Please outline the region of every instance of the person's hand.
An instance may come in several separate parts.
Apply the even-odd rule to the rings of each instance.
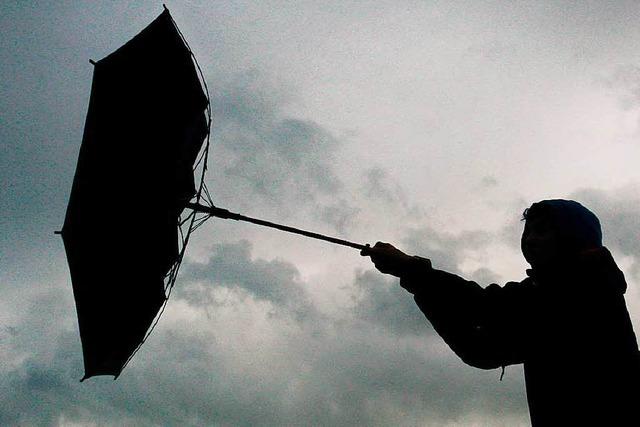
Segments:
[[[416,265],[416,258],[406,254],[389,243],[378,242],[372,247],[368,247],[359,252],[363,256],[369,256],[377,269],[382,273],[389,274],[400,277],[410,271]]]

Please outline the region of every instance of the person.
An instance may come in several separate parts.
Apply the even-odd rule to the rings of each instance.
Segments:
[[[484,288],[474,282],[432,267],[430,260],[406,254],[388,243],[379,242],[361,252],[362,256],[369,256],[379,271],[399,277],[401,286],[414,295],[415,302],[450,348],[467,364],[480,369],[493,369],[523,363],[530,419],[533,426],[566,426],[579,425],[640,426],[640,410],[638,406],[640,379],[640,353],[624,297],[627,285],[624,276],[607,248],[602,245],[602,233],[599,219],[580,203],[570,200],[555,199],[537,202],[523,212],[524,228],[521,240],[522,253],[531,266],[525,279],[519,282],[510,282],[503,286],[492,284]]]

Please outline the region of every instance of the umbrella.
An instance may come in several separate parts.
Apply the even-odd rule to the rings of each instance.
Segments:
[[[165,290],[167,283],[172,284],[183,250],[179,225],[185,204],[197,193],[193,170],[197,158],[209,133],[209,101],[190,51],[166,8],[163,13],[134,38],[104,59],[94,62],[94,74],[84,133],[62,234],[70,269],[83,349],[86,378],[96,375],[119,375],[126,362],[139,345],[166,299]],[[153,206],[151,215],[147,207],[150,200]]]
[[[83,137],[64,224],[61,231],[70,270],[84,358],[85,374],[82,380],[97,375],[118,376],[153,328],[163,309],[173,285],[191,233],[211,216],[244,221],[364,250],[363,245],[239,214],[214,206],[204,183],[209,145],[210,107],[206,84],[195,58],[166,7],[161,15],[130,41],[102,60],[94,61],[94,75]]]

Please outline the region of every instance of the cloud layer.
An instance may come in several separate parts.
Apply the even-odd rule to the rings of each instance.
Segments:
[[[594,210],[602,220],[606,242],[623,266],[631,285],[626,296],[636,325],[640,304],[638,149],[638,4],[589,2],[569,7],[547,2],[525,5],[517,3],[385,2],[301,2],[284,7],[280,2],[195,2],[167,4],[200,60],[212,93],[214,119],[208,181],[215,203],[231,210],[375,243],[376,239],[394,242],[409,252],[432,258],[433,264],[484,284],[520,278],[525,266],[519,253],[520,212],[534,201],[554,197],[575,198]],[[0,174],[3,184],[0,191],[0,425],[274,425],[528,425],[528,419],[521,368],[509,367],[502,383],[498,371],[480,371],[464,365],[444,344],[396,280],[378,273],[356,252],[233,223],[211,220],[193,238],[174,293],[157,328],[118,380],[96,378],[80,383],[82,358],[73,298],[62,245],[52,234],[62,223],[80,142],[92,74],[87,58],[99,59],[130,38],[161,11],[157,2],[77,2],[33,6],[25,2],[1,5],[0,22],[6,33],[0,41]]]
[[[73,325],[72,303],[62,290],[39,296],[3,339],[8,359],[15,361],[3,369],[4,380],[0,398],[3,425],[24,424],[55,425],[74,423],[157,425],[248,424],[380,425],[453,424],[469,416],[492,421],[494,412],[501,412],[503,420],[526,420],[520,373],[498,382],[498,372],[480,373],[452,358],[404,290],[374,271],[357,273],[352,286],[354,306],[331,316],[310,307],[304,289],[311,285],[300,281],[298,271],[288,262],[253,259],[247,241],[212,247],[210,260],[204,265],[187,265],[183,278],[159,327],[117,382],[99,378],[79,383],[81,360],[75,325],[60,329],[59,324]],[[39,326],[48,339],[32,340],[33,335],[22,337],[23,331],[32,331]],[[45,314],[55,313],[55,323]],[[48,306],[48,313],[37,308]]]

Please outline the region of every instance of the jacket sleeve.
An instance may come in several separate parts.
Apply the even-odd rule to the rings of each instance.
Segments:
[[[437,332],[457,355],[467,364],[482,369],[491,369],[523,362],[527,352],[526,343],[531,332],[528,294],[531,287],[528,279],[520,283],[510,282],[503,287],[493,284],[485,288],[472,281],[468,281],[454,274],[431,268],[429,263],[425,263],[423,268],[412,271],[401,278],[401,285],[413,292],[416,303],[429,320]]]

